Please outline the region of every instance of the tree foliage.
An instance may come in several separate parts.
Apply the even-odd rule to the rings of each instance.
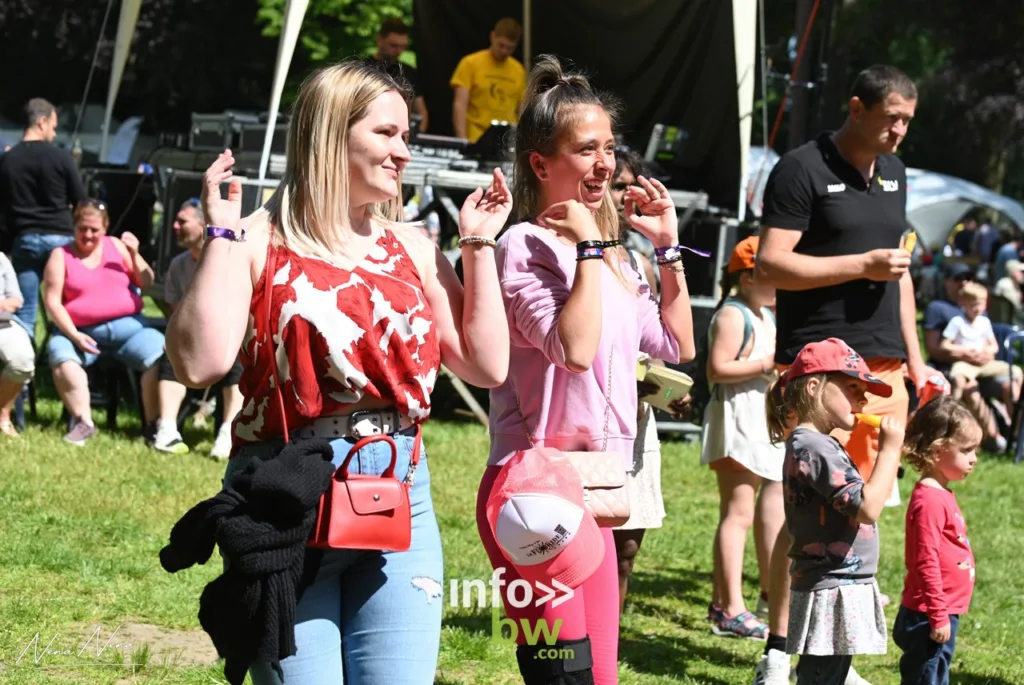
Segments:
[[[412,0],[310,0],[300,35],[300,44],[306,53],[305,58],[312,62],[341,59],[355,54],[364,54],[375,45],[375,37],[382,22],[389,17],[409,18],[412,14]],[[281,31],[286,0],[259,0],[258,21],[263,27],[264,35],[277,37]]]
[[[1024,183],[1020,168],[1024,163],[1024,28],[1024,16],[1019,3],[1006,0],[975,2],[964,0],[902,0],[896,4],[886,0],[845,0],[841,5],[840,18],[835,22],[836,44],[831,58],[839,69],[832,69],[833,76],[848,84],[859,70],[876,62],[888,62],[901,68],[917,81],[920,93],[917,116],[905,145],[904,157],[910,164],[963,177],[1002,192],[1022,194]],[[839,102],[831,102],[830,110],[837,113]],[[837,92],[841,102],[845,97],[845,89]]]
[[[391,17],[410,18],[412,13],[412,0],[310,0],[303,22],[296,51],[291,64],[281,103],[287,106],[293,99],[299,83],[308,71],[319,63],[335,61],[354,55],[364,55],[376,48],[375,38],[383,21]],[[256,18],[264,36],[276,38],[280,36],[283,25],[286,0],[260,0]]]

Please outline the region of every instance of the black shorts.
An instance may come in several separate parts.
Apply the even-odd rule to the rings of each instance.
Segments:
[[[210,387],[218,391],[223,388],[238,384],[243,368],[240,358],[236,358],[234,363],[226,375]],[[158,379],[161,381],[173,381],[180,382],[176,377],[172,366],[166,354],[159,361]]]

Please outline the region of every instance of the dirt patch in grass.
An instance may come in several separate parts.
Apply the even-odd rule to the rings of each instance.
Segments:
[[[212,665],[220,659],[208,634],[201,630],[179,630],[150,624],[125,622],[115,627],[99,626],[95,624],[77,624],[73,631],[81,637],[83,646],[88,640],[88,649],[94,655],[103,650],[99,658],[107,660],[107,651],[118,651],[127,662],[138,660],[143,650],[148,649],[147,664],[173,666]]]

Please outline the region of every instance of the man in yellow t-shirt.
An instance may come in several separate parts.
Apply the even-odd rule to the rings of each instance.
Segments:
[[[491,125],[492,120],[508,121],[511,125],[517,122],[520,102],[525,91],[526,73],[521,63],[512,56],[522,35],[522,27],[516,19],[504,18],[497,22],[490,34],[490,48],[467,55],[461,59],[450,81],[450,85],[454,89],[453,124],[456,136],[476,142]]]

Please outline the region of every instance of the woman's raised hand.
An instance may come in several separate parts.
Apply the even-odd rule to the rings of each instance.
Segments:
[[[224,150],[204,173],[204,182],[201,198],[206,224],[234,230],[241,219],[242,187],[240,180],[233,177],[232,170],[235,160],[230,150]],[[220,188],[222,184],[230,181],[226,198],[222,197]]]
[[[493,238],[502,230],[512,209],[512,197],[501,168],[495,168],[491,182],[486,191],[478,188],[467,197],[461,209],[459,217],[459,228],[461,237],[475,236]]]
[[[602,236],[595,220],[593,213],[587,206],[576,200],[567,200],[552,205],[539,215],[536,220],[538,225],[555,231],[572,242],[577,243],[591,240],[598,241],[602,240]]]
[[[632,227],[650,240],[657,247],[668,247],[678,244],[678,219],[675,206],[665,186],[657,180],[639,176],[636,184],[627,188],[625,196],[625,214]],[[638,209],[641,215],[636,215]]]

